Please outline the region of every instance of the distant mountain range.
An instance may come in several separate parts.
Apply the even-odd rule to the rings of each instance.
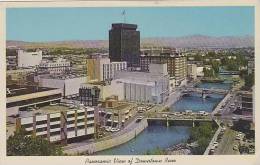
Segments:
[[[145,38],[141,39],[141,46],[163,46],[181,48],[210,48],[214,47],[219,48],[231,48],[250,47],[254,47],[254,36],[246,36],[236,37],[232,36],[216,37],[200,35],[191,35],[193,36],[177,37],[165,37]],[[29,42],[21,41],[7,40],[7,47],[30,48],[43,48],[58,47],[81,48],[108,48],[108,40],[76,40],[66,41],[44,42]]]

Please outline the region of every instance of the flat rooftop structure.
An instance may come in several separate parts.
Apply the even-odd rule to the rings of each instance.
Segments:
[[[20,113],[20,117],[29,117],[35,115],[42,115],[54,113],[58,113],[58,112],[71,110],[73,109],[69,109],[69,107],[61,105],[55,105],[51,106],[45,106],[37,110],[29,111],[23,111]]]
[[[50,105],[42,107],[40,109],[29,111],[23,111],[20,113],[20,117],[29,117],[35,115],[43,115],[55,113],[58,113],[66,111],[72,111],[82,109],[79,107],[74,105],[75,106],[73,108],[70,106],[73,106],[73,105],[69,105],[65,105],[65,103],[60,103],[56,105]]]
[[[42,87],[32,86],[16,85],[9,85],[5,87],[7,88],[6,98],[7,97],[11,97],[24,95],[40,92],[48,91],[58,89],[56,88]]]
[[[117,106],[113,107],[108,107],[106,108],[108,112],[111,111],[116,110],[123,111],[123,112],[132,108],[138,105],[134,103],[119,102]]]
[[[163,53],[159,54],[141,54],[140,57],[156,57],[160,58],[169,57],[176,58],[181,57],[185,57],[185,55],[184,54],[176,53]]]
[[[41,78],[48,79],[56,79],[63,80],[77,78],[83,77],[87,77],[87,75],[85,74],[56,74],[58,75],[51,74],[47,74],[49,75],[45,75],[41,76]]]
[[[132,24],[120,23],[113,23],[112,26],[113,29],[127,29],[136,30],[137,29],[137,25],[136,24]]]

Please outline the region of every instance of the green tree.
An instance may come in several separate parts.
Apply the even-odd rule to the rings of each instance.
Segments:
[[[209,143],[213,135],[216,130],[216,128],[210,123],[204,123],[197,127],[192,127],[190,131],[191,132],[190,137],[188,141],[190,142],[195,141],[197,141],[198,145],[198,147],[194,148],[193,153],[196,154],[203,154]]]
[[[254,85],[254,81],[255,77],[254,79],[254,74],[248,74],[250,75],[246,75],[245,78],[245,88],[249,89],[250,88]]]
[[[212,69],[213,69],[215,74],[218,74],[219,72],[220,63],[217,61],[212,61],[211,66],[212,64]]]
[[[20,130],[15,132],[14,135],[10,136],[7,141],[7,155],[12,156],[50,156],[50,155],[54,156],[63,155],[63,153],[61,147],[57,145],[53,144],[52,144],[43,138],[39,137],[26,136],[26,131],[23,129]]]
[[[145,154],[148,155],[164,155],[165,153],[165,151],[159,147],[154,148],[156,149],[151,150],[147,150]]]
[[[208,69],[204,67],[203,69],[204,77],[215,77],[215,73],[213,69],[210,68]]]

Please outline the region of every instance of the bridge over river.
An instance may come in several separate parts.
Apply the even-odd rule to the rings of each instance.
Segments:
[[[165,124],[168,126],[172,125],[177,126],[193,126],[193,127],[198,124],[204,122],[211,122],[213,121],[210,114],[206,112],[204,113],[199,113],[185,112],[181,113],[177,112],[163,112],[161,113],[149,114],[147,118],[148,124],[161,123],[164,125]]]
[[[215,94],[226,95],[229,91],[230,90],[223,89],[209,88],[211,89],[205,88],[197,88],[191,87],[193,88],[185,88],[184,92],[183,90],[182,93],[184,95],[188,95],[193,92],[197,93],[201,93],[202,97],[205,98],[211,94]]]

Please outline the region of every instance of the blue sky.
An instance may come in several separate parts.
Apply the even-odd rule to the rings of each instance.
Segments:
[[[138,24],[138,29],[141,33],[141,38],[152,37],[173,37],[193,35],[226,36],[239,36],[250,35],[254,36],[254,7],[148,7],[144,8],[11,8],[7,9],[6,14],[7,28],[7,40],[37,41],[50,41],[73,40],[104,40],[108,39],[108,33],[112,23],[123,22],[123,17],[121,14],[124,9],[126,12],[126,22]]]

